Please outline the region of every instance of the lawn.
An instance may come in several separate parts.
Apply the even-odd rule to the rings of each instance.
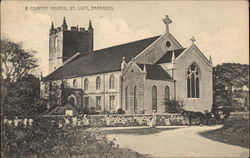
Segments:
[[[247,148],[249,148],[249,120],[243,119],[241,120],[231,120],[226,122],[222,128],[214,130],[201,133],[199,134],[202,136],[210,139],[228,144],[235,145]]]
[[[135,135],[146,135],[158,133],[164,131],[177,129],[173,127],[174,128],[154,128],[144,127],[146,128],[142,128],[126,129],[119,129],[105,130],[101,131],[106,134],[120,134]]]

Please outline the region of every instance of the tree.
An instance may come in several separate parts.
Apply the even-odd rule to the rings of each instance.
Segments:
[[[0,55],[1,63],[1,78],[7,80],[7,82],[14,82],[18,81],[21,77],[23,77],[28,74],[38,66],[37,61],[34,57],[34,55],[35,51],[28,51],[23,49],[23,47],[21,43],[15,43],[7,39],[3,39],[5,40],[1,40],[1,57]]]
[[[231,106],[232,104],[232,99],[234,90],[237,89],[242,90],[245,85],[248,89],[249,87],[249,65],[243,64],[245,65],[234,63],[224,63],[213,68],[213,84],[214,82],[213,93],[214,101],[218,104],[226,105]]]
[[[6,97],[4,101],[4,111],[6,116],[13,116],[19,115],[17,116],[24,115],[33,115],[42,114],[46,109],[46,103],[41,100],[40,97],[40,83],[39,79],[35,77],[36,76],[30,74],[20,78],[18,82],[14,82],[9,85],[9,89]]]
[[[33,115],[41,113],[44,109],[45,105],[41,99],[40,101],[40,83],[39,79],[32,74],[37,66],[37,60],[34,56],[35,51],[30,51],[24,50],[22,44],[13,42],[5,39],[6,40],[1,40],[1,83],[4,82],[4,86],[7,92],[3,95],[1,95],[1,111],[5,116],[26,115]]]

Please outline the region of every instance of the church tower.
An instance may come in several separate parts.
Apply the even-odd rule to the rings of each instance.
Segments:
[[[63,65],[64,62],[78,52],[80,53],[84,53],[88,52],[93,51],[93,28],[91,22],[92,21],[89,21],[89,25],[87,31],[86,29],[82,27],[78,28],[78,24],[77,26],[71,26],[70,31],[66,22],[66,18],[64,16],[63,21],[61,27],[54,28],[54,26],[53,21],[49,32],[49,72],[51,72]]]

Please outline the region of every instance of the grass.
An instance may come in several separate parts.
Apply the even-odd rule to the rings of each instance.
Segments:
[[[202,136],[210,139],[228,144],[235,145],[247,148],[249,148],[249,120],[229,120],[231,121],[227,121],[223,127],[219,129],[214,130],[201,133],[199,134]]]
[[[135,135],[148,135],[163,132],[161,131],[173,130],[177,128],[152,128],[144,127],[146,128],[142,128],[126,129],[119,129],[105,130],[101,131],[106,134],[120,134]]]

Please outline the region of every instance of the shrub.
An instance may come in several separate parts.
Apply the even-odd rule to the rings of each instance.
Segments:
[[[119,108],[116,113],[117,114],[125,114],[125,111],[123,109]]]
[[[101,157],[113,158],[118,157],[124,157],[128,158],[139,157],[145,157],[137,153],[127,149],[121,149],[111,141],[107,139],[105,134],[102,133],[97,130],[80,127],[76,127],[69,125],[65,125],[60,128],[58,127],[59,121],[64,121],[57,119],[57,120],[50,118],[45,118],[34,121],[33,126],[24,128],[24,126],[16,126],[18,127],[10,126],[5,124],[4,129],[5,130],[1,130],[1,138],[3,138],[2,142],[1,157],[44,157],[42,158],[50,157],[54,157],[56,158],[77,156],[94,158]]]
[[[184,102],[183,99],[179,99],[181,98],[177,99],[165,100],[164,104],[165,106],[165,111],[169,113],[180,113],[184,106]]]

